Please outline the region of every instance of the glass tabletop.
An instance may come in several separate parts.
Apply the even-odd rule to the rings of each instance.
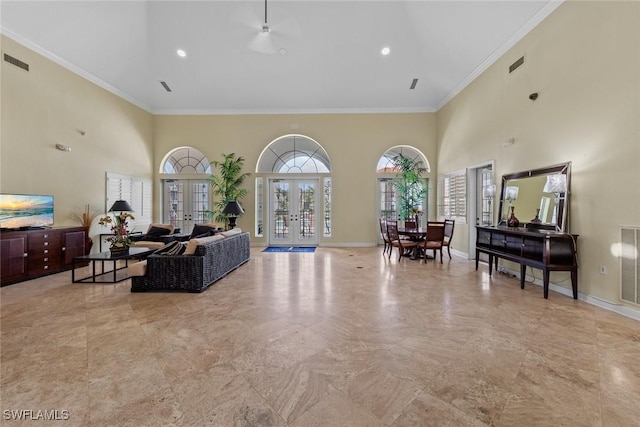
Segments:
[[[153,252],[157,249],[153,248],[143,247],[136,246],[134,247],[130,247],[128,253],[112,255],[110,251],[102,252],[75,257],[75,259],[80,260],[105,260],[128,259],[134,258],[148,254]]]

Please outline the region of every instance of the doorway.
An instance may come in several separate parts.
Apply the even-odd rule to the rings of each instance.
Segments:
[[[493,174],[493,161],[491,163],[469,168],[467,176],[469,177],[468,187],[469,201],[469,218],[474,218],[474,226],[470,226],[469,233],[469,242],[468,259],[475,259],[476,235],[475,225],[489,226],[495,224],[495,190]],[[481,261],[488,261],[488,257],[481,253],[480,258]],[[493,186],[493,191],[488,190]]]
[[[306,179],[269,179],[269,212],[267,222],[269,230],[269,245],[274,246],[316,246],[319,240],[318,236],[319,232],[316,218],[322,218],[319,200],[320,193],[319,189],[319,179],[314,178]]]
[[[181,233],[190,233],[195,223],[207,223],[209,220],[206,215],[210,202],[208,181],[204,180],[163,180],[163,221],[172,225],[176,228],[180,229]]]

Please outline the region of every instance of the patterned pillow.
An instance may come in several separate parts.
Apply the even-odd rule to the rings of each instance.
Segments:
[[[154,254],[163,255],[170,255],[174,256],[177,255],[181,255],[185,252],[186,246],[178,241],[174,241],[155,251]]]

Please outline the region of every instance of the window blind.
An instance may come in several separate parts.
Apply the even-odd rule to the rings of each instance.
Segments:
[[[144,227],[152,222],[152,179],[123,175],[107,172],[106,177],[106,192],[105,213],[111,207],[116,200],[125,200],[131,205],[135,219],[131,225],[138,231],[144,231]]]
[[[466,220],[466,208],[467,204],[466,197],[466,171],[462,171],[440,176],[438,180],[438,217]]]

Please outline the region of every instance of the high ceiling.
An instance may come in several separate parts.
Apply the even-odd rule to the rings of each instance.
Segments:
[[[460,90],[558,6],[558,1],[325,1],[268,1],[267,18],[270,34],[260,32],[265,16],[265,1],[4,1],[0,3],[2,33],[153,113],[180,114],[311,112],[386,112],[435,111]],[[381,48],[390,47],[390,54],[382,56]],[[175,52],[182,48],[187,56],[182,58]],[[173,91],[167,92],[160,82],[165,82]],[[414,90],[409,89],[414,79],[419,79]]]

